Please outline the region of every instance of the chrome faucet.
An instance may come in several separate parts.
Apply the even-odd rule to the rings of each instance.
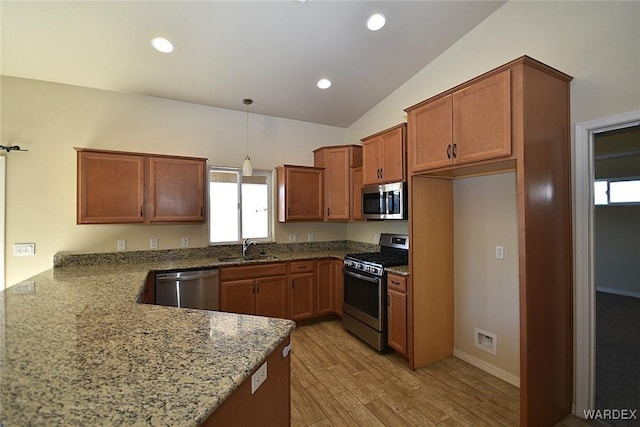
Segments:
[[[246,256],[246,252],[250,246],[259,244],[258,243],[258,242],[254,240],[244,239],[242,243],[242,255],[243,257]]]

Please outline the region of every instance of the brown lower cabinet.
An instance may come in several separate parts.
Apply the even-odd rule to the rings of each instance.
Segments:
[[[302,320],[314,317],[316,316],[316,300],[315,265],[315,261],[311,260],[305,261],[297,261],[289,263],[290,285],[290,307],[292,320]]]
[[[343,263],[342,259],[327,258],[316,260],[312,259],[298,261],[242,266],[225,267],[220,269],[220,311],[301,320],[310,319],[331,314],[342,316],[342,296],[343,288],[342,267]]]
[[[226,426],[253,426],[278,427],[290,425],[290,357],[283,355],[283,349],[291,342],[288,336],[266,359],[267,369],[267,379],[252,395],[251,390],[251,377],[247,378],[202,424],[201,427]]]
[[[317,297],[316,311],[318,315],[322,315],[329,314],[334,312],[334,301],[333,297],[334,291],[333,287],[334,275],[334,263],[332,259],[323,259],[317,261],[316,275]]]
[[[407,352],[407,281],[406,277],[390,273],[387,276],[387,315],[388,335],[387,339],[388,345],[401,355],[406,356]]]
[[[259,315],[271,317],[289,318],[287,299],[286,263],[274,263],[249,266],[223,268],[220,272],[220,311]]]

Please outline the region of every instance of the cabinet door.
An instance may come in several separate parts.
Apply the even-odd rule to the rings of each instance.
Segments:
[[[388,308],[387,312],[388,334],[388,345],[400,354],[407,355],[407,298],[406,293],[396,291],[392,289],[388,289],[387,294],[387,299]]]
[[[362,142],[363,148],[363,185],[378,184],[381,180],[382,166],[383,162],[382,139],[380,136]]]
[[[351,219],[356,220],[363,220],[362,207],[362,194],[363,178],[362,167],[355,167],[351,169]]]
[[[342,318],[343,311],[343,260],[337,259],[333,261],[334,265],[333,272],[333,286],[334,312]]]
[[[478,82],[453,94],[453,127],[454,163],[465,163],[511,155],[511,110],[510,69],[501,73]]]
[[[277,277],[260,278],[256,279],[256,293],[255,314],[263,316],[282,318],[288,318],[287,288],[286,281],[286,276],[275,276]]]
[[[333,271],[334,265],[333,260],[329,259],[325,260],[319,260],[316,264],[316,302],[317,314],[319,315],[331,313],[334,311],[334,305],[333,292],[334,294],[333,283],[334,276]]]
[[[314,284],[315,280],[315,274],[313,273],[298,274],[290,276],[291,286],[290,292],[291,298],[290,313],[291,311],[291,319],[296,320],[300,320],[310,318],[315,316],[315,288]]]
[[[410,172],[414,173],[436,168],[449,166],[452,161],[452,104],[452,96],[448,95],[410,111],[408,115],[408,160]]]
[[[319,221],[323,220],[323,170],[319,168],[288,166],[282,166],[277,168],[278,190],[278,222],[299,221]]]
[[[243,280],[224,282],[220,282],[220,311],[248,314],[255,314],[256,310],[255,297],[255,282],[252,278],[251,279]]]
[[[206,164],[204,160],[200,160],[158,157],[150,157],[149,162],[149,222],[203,222],[205,218],[205,192],[204,188]]]
[[[399,126],[381,135],[381,142],[383,150],[382,159],[381,182],[396,182],[405,180],[405,126]]]
[[[144,223],[144,156],[96,152],[78,151],[77,160],[78,164],[77,193],[77,224],[134,223]]]
[[[325,156],[325,167],[324,176],[325,187],[324,191],[325,195],[325,220],[350,220],[350,152],[348,147],[340,147],[326,149]]]

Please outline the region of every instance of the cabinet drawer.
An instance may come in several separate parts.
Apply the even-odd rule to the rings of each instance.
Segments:
[[[397,291],[404,292],[406,292],[407,288],[407,281],[406,277],[389,274],[387,278],[387,285],[389,289],[393,289]]]
[[[228,267],[220,269],[220,280],[223,281],[250,279],[258,277],[266,277],[271,276],[286,275],[286,263],[274,263],[270,264],[265,264],[245,266],[235,267]]]
[[[289,273],[292,274],[311,272],[313,272],[315,265],[313,260],[306,260],[304,261],[295,261],[289,263]]]

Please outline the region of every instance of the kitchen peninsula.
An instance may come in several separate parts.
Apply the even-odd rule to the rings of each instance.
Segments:
[[[137,297],[149,271],[171,268],[176,262],[138,264],[106,264],[62,267],[49,270],[0,293],[4,311],[0,323],[0,426],[43,425],[165,425],[199,426],[275,351],[279,352],[295,326],[294,321],[220,312],[173,308],[136,303]],[[288,360],[286,382],[288,386]]]
[[[217,259],[240,251],[240,247],[191,248],[186,250],[167,250],[89,254],[56,254],[53,268],[0,292],[0,303],[4,309],[0,318],[0,426],[29,425],[174,425],[189,426],[208,425],[216,415],[231,407],[229,397],[248,384],[246,380],[269,358],[267,380],[277,376],[270,357],[280,359],[295,324],[290,320],[220,312],[177,308],[137,303],[149,272],[224,267],[234,264]],[[280,261],[333,257],[342,259],[347,252],[373,248],[367,244],[340,241],[290,245],[262,244],[257,247],[275,254]],[[287,362],[286,388],[289,383]]]

